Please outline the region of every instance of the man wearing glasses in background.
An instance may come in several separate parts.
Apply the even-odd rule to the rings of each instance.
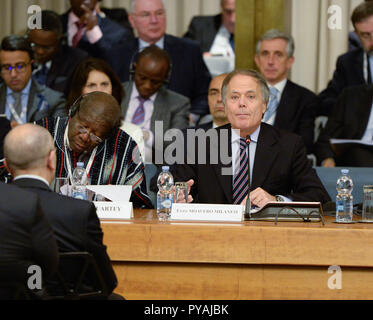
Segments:
[[[4,38],[1,43],[0,56],[0,61],[1,75],[4,82],[0,86],[0,114],[4,114],[11,122],[11,127],[28,122],[36,121],[45,117],[65,116],[65,101],[63,94],[43,86],[39,85],[36,81],[31,78],[32,73],[33,51],[27,40],[22,36],[11,35]]]

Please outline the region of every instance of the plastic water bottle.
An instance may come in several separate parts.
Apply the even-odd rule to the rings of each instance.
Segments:
[[[72,183],[73,183],[72,190],[72,197],[75,198],[85,200],[88,198],[86,185],[88,184],[88,178],[87,173],[84,167],[84,163],[82,162],[78,162],[76,167],[73,172]]]
[[[341,169],[341,175],[337,181],[336,187],[337,191],[336,202],[336,222],[347,223],[352,221],[353,213],[353,198],[352,194],[353,187],[353,183],[352,179],[348,176],[349,170],[347,169]]]
[[[163,166],[162,171],[159,175],[157,181],[158,190],[157,197],[157,213],[160,220],[166,219],[170,216],[173,199],[173,190],[174,180],[172,175],[169,171],[169,166]]]

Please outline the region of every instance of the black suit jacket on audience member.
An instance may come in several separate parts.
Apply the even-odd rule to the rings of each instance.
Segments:
[[[214,41],[216,35],[221,25],[222,19],[222,14],[211,16],[199,16],[193,17],[190,23],[187,31],[184,35],[185,38],[187,38],[198,41],[201,47],[202,52],[209,52],[212,45]]]
[[[42,211],[39,199],[35,194],[21,189],[13,185],[0,183],[0,256],[1,270],[0,275],[1,281],[6,280],[21,281],[27,286],[27,278],[31,275],[27,271],[28,266],[34,264],[40,266],[43,277],[48,276],[57,271],[58,263],[58,250],[51,226]],[[0,288],[0,299],[11,298],[11,291]]]
[[[127,29],[131,36],[134,36],[133,30],[128,18],[128,14],[125,8],[109,8],[101,7],[100,9],[106,16],[106,17],[119,24],[124,28]]]
[[[306,152],[302,138],[294,134],[279,130],[269,125],[262,123],[257,145],[253,170],[252,181],[250,189],[254,190],[258,187],[262,188],[272,195],[282,195],[290,198],[296,201],[316,201],[325,202],[330,201],[329,195],[323,186],[314,170],[307,159]],[[207,164],[183,164],[177,165],[173,168],[175,181],[187,181],[192,178],[195,182],[191,193],[196,202],[201,203],[212,203],[233,204],[232,181],[232,175],[222,175],[222,167],[230,168],[231,164],[223,165],[220,159],[217,164],[209,164],[210,147],[208,142],[206,149],[207,159]],[[226,129],[228,130],[228,153],[231,158],[231,129],[230,124],[217,128],[218,136],[220,131]],[[220,150],[224,145],[220,146],[221,140],[219,137],[219,143],[212,148],[220,153],[224,151]],[[197,150],[201,143],[197,143],[196,154],[203,152],[205,150]]]
[[[317,112],[318,115],[329,115],[332,111],[333,107],[336,102],[338,97],[344,88],[356,85],[361,85],[366,83],[364,78],[363,63],[363,59],[364,51],[361,49],[355,49],[344,54],[338,57],[335,70],[333,74],[333,78],[329,81],[327,88],[318,95],[320,100]]]
[[[46,184],[39,180],[30,178],[24,178],[14,181],[14,184],[20,187],[36,193],[40,196],[42,208],[46,216],[54,231],[58,246],[61,252],[66,252],[87,251],[93,255],[104,278],[110,292],[117,286],[117,280],[111,264],[110,259],[106,251],[106,247],[103,243],[103,233],[100,226],[100,222],[97,215],[95,207],[91,202],[75,199],[65,196],[60,195],[52,191]]]
[[[56,55],[52,60],[52,64],[47,76],[46,86],[54,90],[64,93],[65,97],[67,97],[69,93],[71,85],[72,78],[75,70],[78,64],[82,61],[89,56],[87,52],[77,48],[70,47],[64,43]]]
[[[208,113],[207,94],[211,77],[207,68],[203,60],[202,54],[199,45],[194,41],[187,39],[180,38],[169,35],[165,35],[164,40],[164,50],[171,56],[172,68],[171,74],[167,88],[185,96],[189,98],[191,102],[191,108],[190,112],[203,115]],[[112,48],[101,48],[102,57],[110,63],[112,67],[120,78],[122,82],[128,81],[130,76],[129,71],[131,62],[134,61],[139,48],[139,42],[138,38],[134,38],[119,44]]]
[[[316,156],[320,162],[330,157],[335,159],[337,166],[348,166],[369,167],[373,166],[373,147],[354,144],[349,144],[344,146],[339,146],[339,152],[338,156],[334,153],[329,142],[329,138],[350,139],[361,139],[365,132],[371,111],[373,96],[373,85],[364,84],[366,85],[354,86],[350,87],[343,90],[337,101],[329,118],[325,128],[321,133],[315,146]]]
[[[100,47],[111,49],[111,46],[119,42],[126,41],[128,37],[133,37],[129,31],[113,21],[108,18],[103,18],[97,15],[98,23],[103,35],[101,39],[97,43],[93,44],[90,43],[85,34],[78,44],[77,47],[87,52],[90,56],[95,57],[100,57],[98,49]],[[68,40],[68,17],[70,10],[65,13],[61,15],[61,20],[64,34]]]
[[[292,132],[302,136],[302,137],[307,149],[307,153],[313,153],[314,127],[314,113],[317,106],[317,96],[312,92],[304,87],[300,86],[289,80],[288,80],[282,93],[280,101],[278,106],[274,124],[274,127]]]
[[[0,117],[0,159],[3,159],[3,142],[7,134],[11,129],[10,125],[10,121],[5,117],[1,116],[3,117]]]

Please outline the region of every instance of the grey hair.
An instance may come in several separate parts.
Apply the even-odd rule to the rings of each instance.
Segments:
[[[256,45],[256,54],[259,55],[261,42],[264,40],[268,40],[279,39],[277,38],[283,39],[287,42],[287,46],[286,51],[289,58],[293,56],[294,55],[295,47],[294,41],[292,36],[279,31],[279,30],[275,29],[271,29],[261,36]]]
[[[260,86],[262,98],[263,102],[267,105],[269,100],[269,89],[265,79],[263,77],[260,73],[254,70],[235,70],[227,75],[223,82],[222,87],[222,98],[224,106],[226,105],[226,95],[227,87],[233,77],[237,75],[244,75],[249,76],[255,79],[256,79]]]
[[[129,12],[133,14],[135,9],[135,7],[137,0],[130,0],[129,8]],[[164,0],[161,0],[163,7],[165,8]]]

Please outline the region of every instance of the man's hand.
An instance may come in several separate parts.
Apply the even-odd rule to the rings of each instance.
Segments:
[[[80,17],[80,21],[86,25],[87,30],[90,30],[94,28],[98,23],[97,17],[94,13],[94,11],[90,10],[86,5],[82,4],[81,7],[84,10],[84,14]]]
[[[322,162],[322,166],[325,167],[335,167],[336,163],[335,165],[335,162],[333,158],[327,158]]]
[[[250,192],[250,196],[251,204],[260,207],[260,208],[264,206],[269,202],[272,201],[276,201],[276,198],[261,188],[257,187],[254,191]],[[246,197],[244,200],[246,204]]]

